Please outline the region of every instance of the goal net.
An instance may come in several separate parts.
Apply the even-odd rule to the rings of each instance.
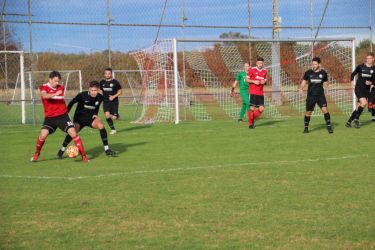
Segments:
[[[138,64],[141,74],[142,93],[140,97],[143,111],[137,121],[173,122],[177,123],[182,120],[237,119],[242,102],[239,94],[234,97],[229,96],[230,87],[234,81],[236,76],[243,68],[244,63],[249,62],[253,67],[258,56],[265,58],[265,66],[269,74],[269,80],[264,89],[265,93],[265,108],[264,117],[273,118],[279,118],[300,115],[305,111],[306,92],[300,95],[298,89],[305,71],[311,68],[311,59],[318,55],[322,61],[322,68],[328,72],[329,78],[329,87],[326,94],[330,112],[338,114],[349,114],[353,108],[353,92],[350,86],[350,74],[353,69],[354,59],[354,39],[338,38],[340,39],[327,39],[269,40],[235,40],[225,39],[211,40],[177,39],[160,41],[149,48],[131,53]],[[318,107],[313,115],[322,115]]]

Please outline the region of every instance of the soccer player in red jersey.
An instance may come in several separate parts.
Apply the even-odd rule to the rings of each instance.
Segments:
[[[250,106],[250,110],[248,114],[249,126],[252,129],[256,127],[254,123],[257,118],[260,117],[264,110],[264,95],[263,88],[267,81],[267,70],[263,68],[264,63],[264,59],[262,57],[258,57],[256,63],[256,67],[253,67],[248,71],[246,81],[249,82],[249,90]]]
[[[71,136],[80,153],[82,157],[83,162],[88,163],[88,159],[85,153],[83,144],[75,129],[74,124],[71,120],[68,114],[67,107],[65,103],[64,96],[64,86],[59,84],[61,77],[60,73],[56,71],[52,71],[49,76],[49,82],[44,84],[39,87],[39,89],[44,109],[44,113],[45,119],[39,136],[36,143],[36,150],[32,158],[31,157],[31,162],[36,162],[40,154],[42,148],[48,135],[54,133],[57,127]]]

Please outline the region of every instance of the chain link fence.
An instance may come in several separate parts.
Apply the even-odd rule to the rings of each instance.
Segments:
[[[81,83],[85,89],[90,80],[101,80],[105,67],[111,67],[115,70],[139,70],[135,60],[130,56],[130,52],[148,47],[158,40],[176,37],[203,38],[288,38],[355,37],[357,42],[356,58],[358,63],[362,61],[366,52],[372,50],[372,26],[374,22],[372,0],[268,0],[192,0],[188,1],[148,0],[100,0],[96,1],[86,0],[54,0],[50,1],[36,0],[1,0],[0,50],[17,50],[25,52],[25,67],[26,85],[29,86],[28,104],[34,105],[35,114],[29,112],[27,122],[37,124],[42,118],[36,89],[47,78],[41,72],[55,70],[81,73],[81,80],[77,73],[69,74],[69,82],[72,92],[78,91]],[[18,61],[9,55],[2,54],[0,58],[0,110],[6,112],[13,110],[11,116],[1,116],[0,124],[13,124],[22,122],[12,103],[20,102],[17,87],[17,77],[19,73]],[[135,80],[141,77],[129,77],[128,73],[120,73],[125,94],[122,98],[122,103],[132,105],[136,102],[133,89],[139,89]]]

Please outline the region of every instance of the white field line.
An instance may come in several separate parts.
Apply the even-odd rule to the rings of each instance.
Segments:
[[[142,170],[125,172],[121,172],[113,173],[88,176],[28,176],[8,175],[6,174],[0,175],[0,178],[8,178],[31,179],[59,180],[66,180],[70,181],[77,180],[93,178],[102,178],[118,176],[135,175],[142,175],[154,173],[165,173],[172,172],[187,171],[205,169],[230,168],[229,167],[253,166],[262,165],[271,165],[292,164],[306,162],[332,161],[339,160],[343,160],[347,159],[364,157],[368,157],[371,155],[365,154],[361,155],[351,155],[331,157],[325,158],[305,159],[293,160],[274,161],[252,162],[248,162],[227,164],[211,165],[206,166],[188,167],[172,168],[149,170]]]

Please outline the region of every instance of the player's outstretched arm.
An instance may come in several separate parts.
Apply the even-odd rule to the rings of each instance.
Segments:
[[[77,95],[69,102],[67,106],[68,112],[69,113],[74,104],[79,102],[80,98],[80,94]]]

